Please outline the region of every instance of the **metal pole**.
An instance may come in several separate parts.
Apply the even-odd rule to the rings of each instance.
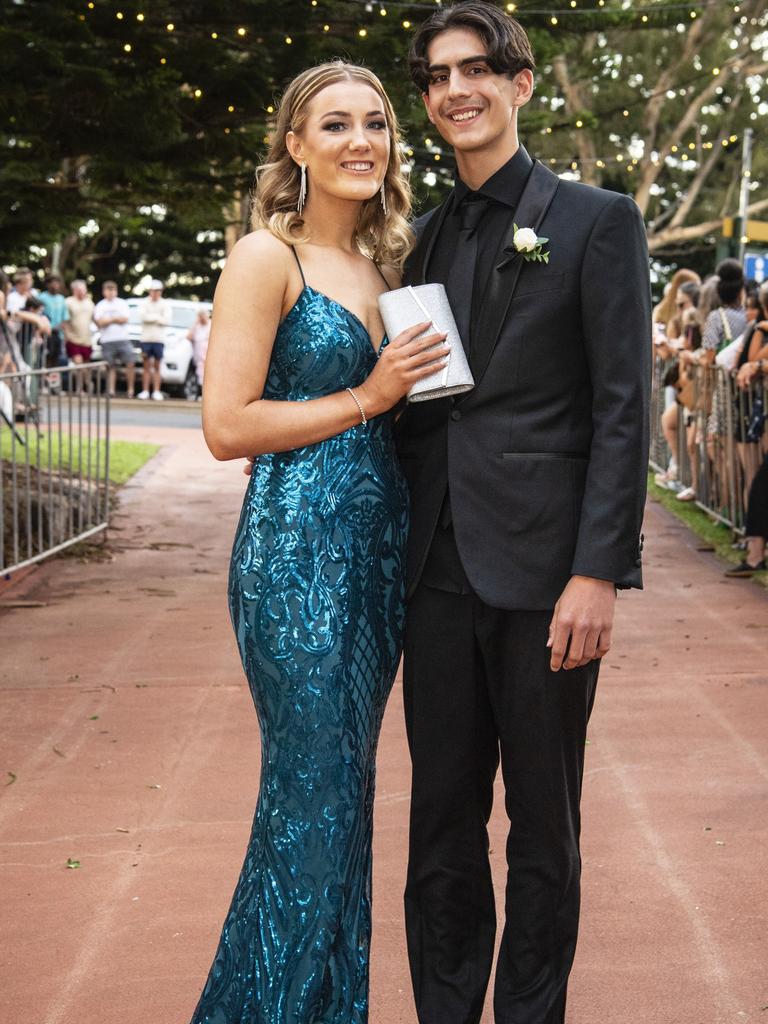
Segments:
[[[739,207],[739,239],[738,256],[739,262],[743,263],[747,238],[747,226],[749,199],[749,187],[751,179],[753,131],[752,127],[744,130],[743,143],[741,177]]]

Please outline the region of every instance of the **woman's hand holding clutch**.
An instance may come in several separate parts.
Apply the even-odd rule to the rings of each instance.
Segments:
[[[441,363],[434,362],[431,374],[426,374],[416,381],[408,393],[408,402],[417,402],[462,394],[470,390],[474,385],[473,377],[465,355],[464,346],[443,284],[433,283],[423,285],[409,286],[380,294],[378,301],[384,324],[389,336],[394,337],[412,325],[415,319],[427,318],[433,329],[448,339],[451,348],[450,359]]]
[[[382,349],[375,368],[363,384],[354,389],[362,403],[367,418],[371,418],[389,410],[420,380],[431,375],[447,365],[450,345],[440,343],[445,341],[446,333],[434,333],[419,337],[431,325],[428,321],[411,326],[401,332]]]

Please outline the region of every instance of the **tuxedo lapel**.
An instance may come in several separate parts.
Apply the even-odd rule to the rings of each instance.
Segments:
[[[537,161],[533,167],[514,213],[510,218],[508,227],[503,237],[478,316],[478,321],[472,333],[473,338],[470,365],[477,386],[483,376],[504,324],[524,262],[522,255],[513,253],[514,224],[520,227],[532,227],[537,233],[559,184],[559,178]],[[470,391],[466,397],[472,397]]]
[[[418,240],[417,245],[406,271],[404,284],[418,285],[426,283],[426,275],[430,260],[444,220],[452,205],[453,191],[447,199],[437,208],[427,222]]]

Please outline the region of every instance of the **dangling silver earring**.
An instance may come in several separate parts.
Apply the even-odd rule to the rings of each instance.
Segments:
[[[300,188],[297,206],[298,213],[301,214],[305,205],[307,190],[307,183],[306,164],[301,162],[300,169]]]
[[[386,196],[385,184],[383,181],[380,188],[380,199],[384,214],[387,215],[388,211]]]

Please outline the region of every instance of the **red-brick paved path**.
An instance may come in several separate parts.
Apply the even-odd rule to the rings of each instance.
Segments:
[[[3,895],[0,919],[0,1024],[187,1024],[204,979],[243,856],[256,797],[259,759],[256,719],[236,654],[224,604],[228,553],[244,482],[239,466],[213,463],[195,430],[170,430],[158,433],[166,445],[125,491],[111,540],[120,549],[112,563],[50,562],[0,596],[46,601],[45,607],[0,611],[0,875]],[[568,1024],[730,1024],[768,1020],[768,809],[767,706],[768,595],[745,581],[723,581],[720,565],[653,504],[646,523],[647,591],[620,597],[615,649],[604,664],[588,748],[584,808],[584,900],[582,934],[571,986]],[[375,920],[371,1024],[415,1024],[405,959],[401,913],[408,801],[408,768],[398,685],[389,706],[380,750],[375,861]],[[492,834],[495,868],[502,867],[504,825],[499,801]],[[138,428],[122,428],[118,436],[142,437]],[[66,869],[67,857],[81,861],[79,870]]]

